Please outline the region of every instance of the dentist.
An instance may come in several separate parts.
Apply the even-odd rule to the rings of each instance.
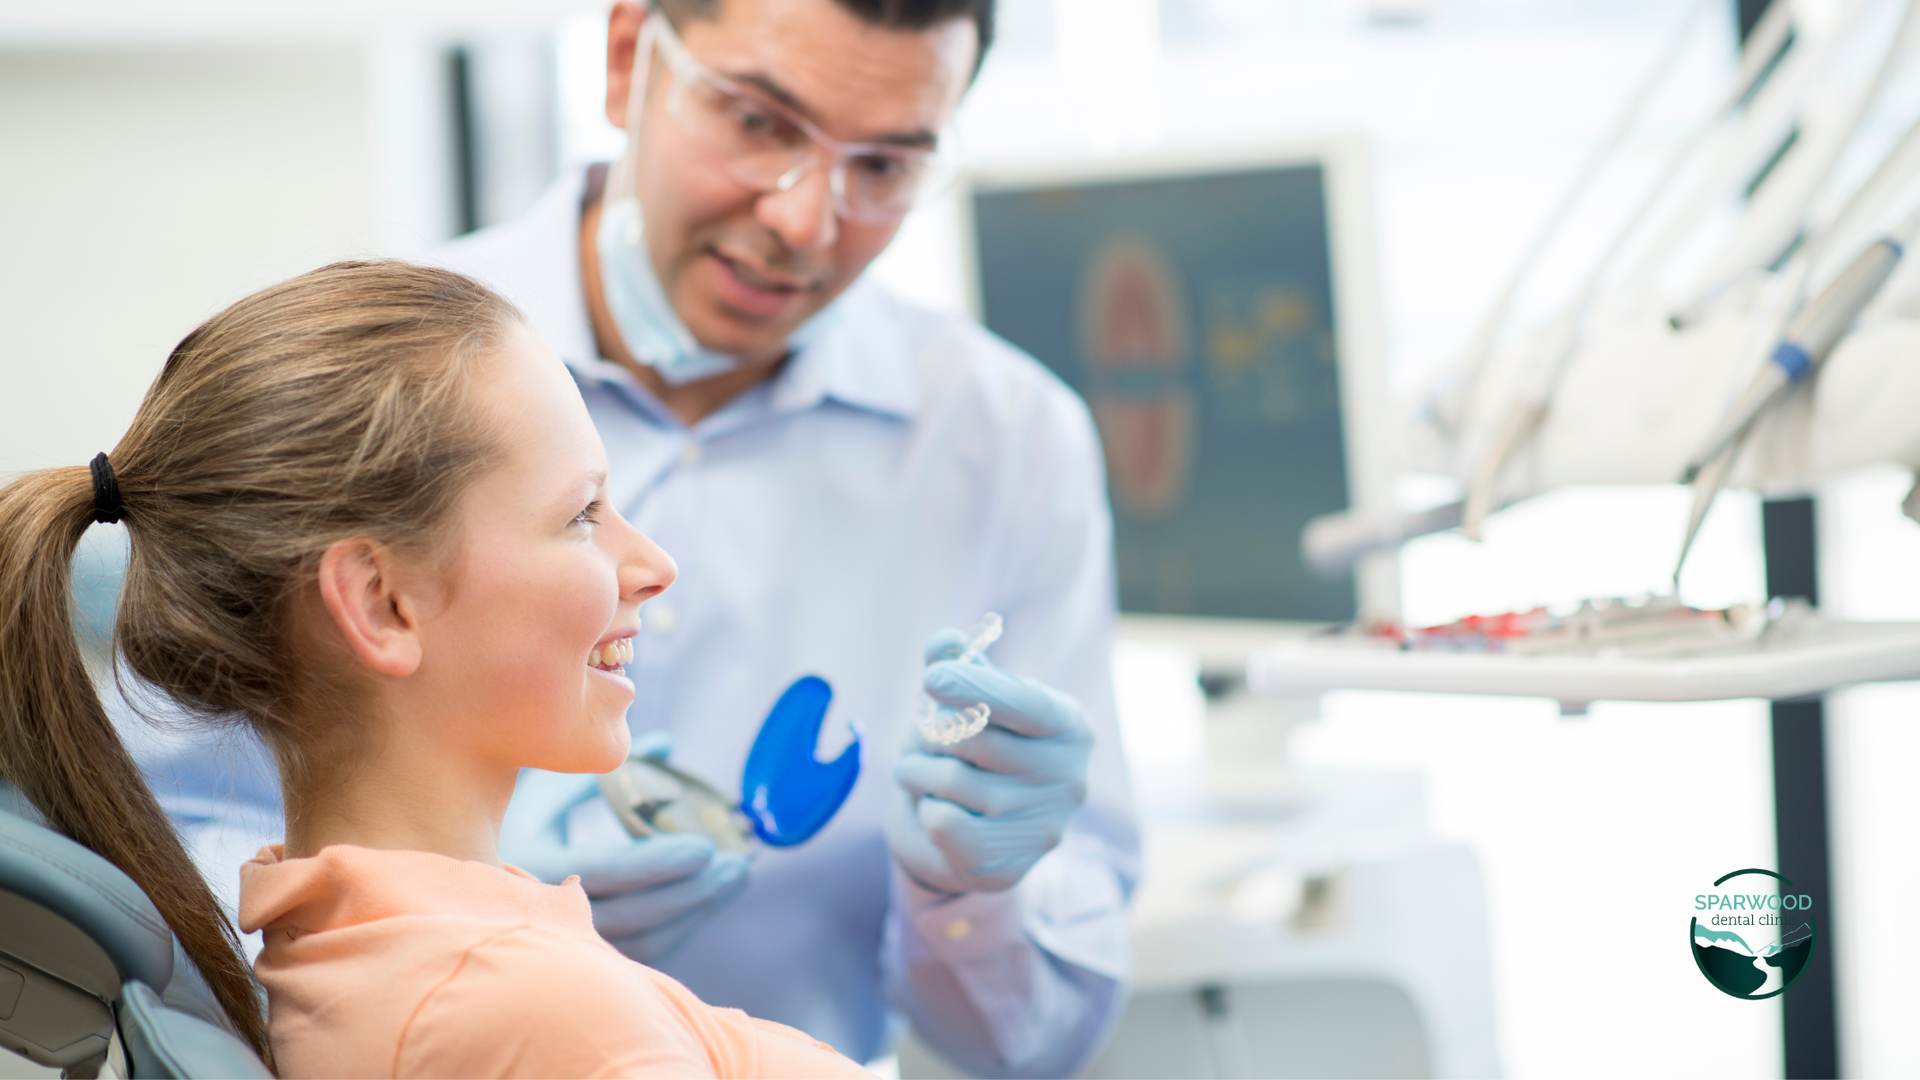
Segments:
[[[887,1053],[905,1021],[954,1064],[981,1076],[1069,1076],[1085,1065],[1123,1007],[1130,964],[1125,906],[1137,873],[1138,844],[1116,729],[1109,657],[1114,616],[1110,521],[1097,439],[1084,405],[1039,364],[971,321],[913,307],[862,276],[916,202],[952,176],[949,122],[991,39],[994,0],[620,0],[609,15],[607,118],[630,133],[624,160],[563,177],[525,218],[455,242],[443,260],[500,288],[571,367],[611,456],[616,508],[679,560],[679,585],[650,606],[631,672],[639,692],[628,718],[641,742],[723,785],[739,774],[762,717],[795,678],[819,674],[834,688],[825,742],[862,730],[866,766],[846,806],[812,841],[744,860],[684,834],[632,841],[617,829],[589,779],[532,774],[523,780],[503,836],[503,856],[550,881],[580,874],[601,933],[628,955],[669,972],[709,1002],[796,1026],[860,1061]],[[921,741],[913,717],[924,692],[952,706],[987,702],[994,725],[952,748]],[[957,633],[989,609],[1006,617],[990,662],[953,663]]]

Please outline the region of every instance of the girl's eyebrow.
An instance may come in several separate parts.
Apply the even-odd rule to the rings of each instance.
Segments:
[[[564,490],[568,499],[577,499],[582,493],[582,488],[589,497],[593,497],[606,484],[609,474],[605,469],[581,473],[573,483],[553,490],[558,491]]]

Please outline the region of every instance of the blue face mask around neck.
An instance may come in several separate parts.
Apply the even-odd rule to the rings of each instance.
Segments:
[[[627,196],[604,199],[595,238],[606,306],[624,345],[636,360],[653,368],[669,386],[680,386],[735,370],[742,365],[737,358],[705,348],[696,340],[675,311],[658,278],[645,242],[643,216],[636,198]],[[789,347],[796,352],[810,345],[839,320],[840,306],[836,301],[809,318],[789,337]]]

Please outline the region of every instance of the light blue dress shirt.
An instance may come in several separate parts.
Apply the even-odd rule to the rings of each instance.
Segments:
[[[744,758],[761,721],[783,689],[803,674],[823,676],[835,691],[821,745],[836,753],[856,724],[865,742],[863,774],[846,806],[812,841],[758,855],[746,893],[704,926],[665,968],[707,1001],[795,1026],[863,1061],[887,1052],[905,1015],[927,1043],[978,1075],[1070,1076],[1088,1060],[1123,1006],[1130,963],[1125,905],[1138,871],[1139,845],[1117,731],[1109,660],[1115,613],[1110,521],[1097,436],[1083,403],[1041,365],[971,321],[916,308],[866,281],[849,290],[839,322],[775,374],[693,426],[683,424],[621,366],[599,360],[579,276],[578,226],[586,177],[581,171],[559,181],[526,218],[454,243],[443,262],[489,282],[517,304],[574,374],[610,455],[613,505],[678,560],[677,584],[646,606],[634,665],[633,730],[672,732],[675,763],[737,794]],[[1006,617],[993,662],[1076,696],[1097,733],[1087,800],[1062,843],[1012,891],[949,898],[920,889],[893,866],[883,836],[895,758],[908,746],[928,635],[940,627],[969,625],[988,609]]]

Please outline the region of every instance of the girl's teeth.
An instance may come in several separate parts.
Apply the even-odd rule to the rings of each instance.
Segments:
[[[634,657],[634,646],[631,639],[623,639],[608,644],[602,648],[593,650],[589,656],[589,665],[593,667],[619,667],[632,662]]]

